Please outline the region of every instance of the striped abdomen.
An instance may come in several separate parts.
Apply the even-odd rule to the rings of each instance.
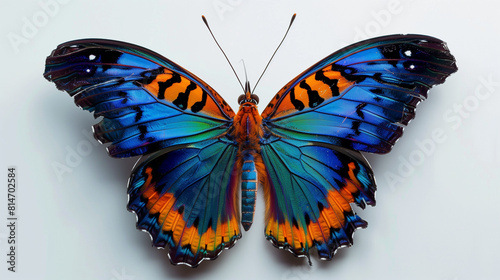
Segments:
[[[241,180],[241,202],[242,220],[241,222],[245,230],[248,231],[252,224],[253,220],[257,190],[258,182],[258,174],[256,168],[255,159],[251,152],[247,150],[243,152],[243,160]]]

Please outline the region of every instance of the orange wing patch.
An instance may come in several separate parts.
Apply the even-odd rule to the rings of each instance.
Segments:
[[[162,73],[158,74],[150,81],[146,81],[147,83],[143,84],[143,87],[154,95],[158,100],[170,103],[182,110],[189,110],[195,113],[201,113],[216,118],[223,119],[232,118],[234,113],[224,100],[215,92],[208,85],[204,84],[205,87],[211,90],[210,94],[202,89],[200,86],[193,81],[175,72],[165,69],[163,69]]]
[[[224,222],[219,218],[215,230],[210,225],[205,231],[200,233],[199,224],[186,225],[183,208],[174,209],[174,205],[176,200],[173,194],[169,193],[160,194],[156,191],[154,181],[151,185],[151,168],[146,169],[147,178],[143,188],[142,198],[147,201],[146,208],[149,209],[149,215],[158,217],[156,223],[161,226],[161,230],[171,236],[172,240],[176,246],[169,248],[169,255],[173,263],[187,262],[194,266],[205,258],[214,259],[222,249],[230,247],[234,244],[235,240],[241,237],[239,225],[239,217],[228,217]],[[173,252],[180,250],[190,249],[191,254],[183,254],[179,256]],[[180,256],[185,259],[175,259]]]
[[[305,228],[297,223],[290,224],[287,218],[285,221],[277,221],[274,217],[268,220],[265,231],[267,236],[271,237],[274,244],[280,247],[290,246],[294,253],[298,255],[305,255],[308,249],[314,247],[314,244],[322,244],[331,242],[331,238],[332,232],[341,230],[347,225],[346,214],[352,213],[351,207],[346,199],[338,191],[328,191],[327,200],[329,205],[320,207],[319,215],[314,223],[311,219]]]
[[[354,84],[354,82],[348,80],[342,76],[340,72],[331,70],[331,65],[323,69],[318,71],[299,82],[291,88],[288,87],[297,82],[295,80],[290,82],[278,92],[263,112],[261,117],[265,118],[271,116],[271,118],[276,118],[287,115],[292,113],[317,107],[329,99],[338,97],[341,93]]]

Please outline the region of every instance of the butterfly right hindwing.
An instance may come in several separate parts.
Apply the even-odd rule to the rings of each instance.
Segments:
[[[365,204],[375,205],[375,192],[376,188],[371,168],[360,153],[324,144],[294,140],[280,139],[262,147],[262,157],[266,166],[269,182],[265,189],[266,201],[266,236],[275,246],[288,249],[296,255],[309,257],[309,248],[317,247],[320,259],[331,259],[338,248],[351,245],[353,232],[360,227],[366,227],[367,223],[354,213],[349,203],[355,203],[364,209]]]

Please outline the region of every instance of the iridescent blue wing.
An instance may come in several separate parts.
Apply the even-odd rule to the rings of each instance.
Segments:
[[[370,166],[359,152],[349,150],[327,144],[284,139],[274,139],[271,143],[262,146],[261,154],[266,167],[268,182],[265,186],[266,203],[266,224],[265,233],[267,238],[277,247],[289,250],[297,256],[309,256],[309,250],[313,247],[317,247],[319,258],[330,260],[337,249],[352,244],[352,236],[357,227],[366,227],[367,223],[354,213],[349,203],[354,203],[363,208],[366,204],[375,205],[375,184]]]
[[[239,148],[221,139],[214,139],[178,147],[172,150],[168,149],[151,155],[147,160],[137,166],[132,173],[128,188],[129,198],[128,209],[136,213],[138,218],[137,227],[150,233],[153,245],[160,248],[167,248],[169,258],[173,264],[185,264],[195,267],[205,259],[215,259],[224,248],[230,248],[241,236],[238,197],[239,172],[235,168],[236,155]]]
[[[58,89],[66,91],[75,98],[75,103],[84,109],[93,112],[95,117],[104,117],[94,128],[95,137],[102,143],[112,143],[108,148],[109,155],[116,157],[125,157],[150,153],[174,145],[192,143],[222,135],[231,124],[234,113],[224,100],[209,86],[191,73],[164,57],[145,48],[127,43],[101,39],[88,39],[68,42],[58,46],[46,60],[45,78],[55,83]]]
[[[264,127],[273,135],[292,139],[321,142],[361,151],[380,153],[388,153],[402,133],[404,128],[415,115],[415,108],[418,103],[427,97],[428,90],[434,85],[443,83],[446,78],[457,70],[454,57],[450,53],[444,42],[432,37],[420,35],[392,35],[367,40],[354,44],[332,54],[311,67],[290,82],[279,92],[262,113]]]

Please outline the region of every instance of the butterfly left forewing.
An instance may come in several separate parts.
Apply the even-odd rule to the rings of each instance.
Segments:
[[[87,39],[68,42],[58,46],[47,59],[44,76],[55,83],[58,89],[66,91],[75,98],[75,103],[86,110],[93,111],[95,116],[104,118],[93,127],[96,138],[103,143],[111,143],[108,149],[111,156],[124,157],[145,154],[174,145],[191,143],[223,135],[231,124],[234,113],[224,100],[209,86],[191,73],[169,60],[147,49],[127,43],[101,39]]]

